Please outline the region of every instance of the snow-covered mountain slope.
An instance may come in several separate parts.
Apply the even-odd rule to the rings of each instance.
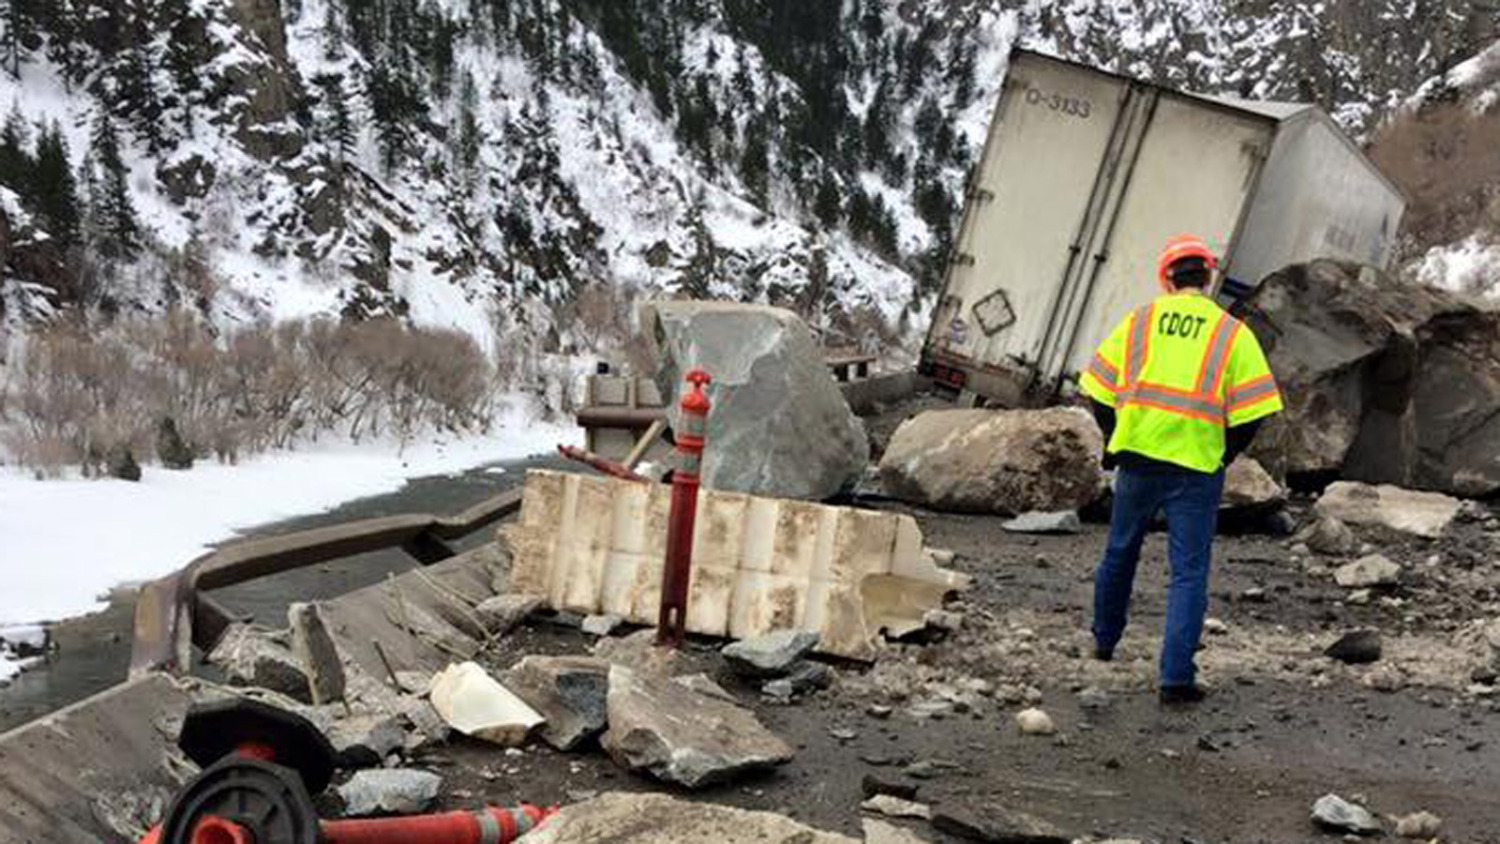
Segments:
[[[190,305],[222,324],[321,313],[403,316],[421,324],[460,327],[488,345],[524,336],[563,346],[593,344],[636,291],[767,300],[799,309],[834,342],[911,337],[934,294],[969,168],[978,152],[1011,47],[1017,43],[1201,91],[1321,102],[1357,132],[1494,33],[1494,14],[1457,0],[1142,0],[921,0],[525,0],[2,0],[21,10],[22,38],[0,38],[0,112],[14,106],[23,156],[0,158],[6,225],[0,224],[1,302],[11,323],[77,305],[108,312]],[[73,220],[64,201],[29,182],[54,125],[76,182]],[[118,135],[120,167],[110,167],[109,134]]]

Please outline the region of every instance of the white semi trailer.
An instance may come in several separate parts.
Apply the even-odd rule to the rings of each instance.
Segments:
[[[1232,100],[1180,92],[1019,49],[1013,55],[982,155],[972,179],[943,290],[922,352],[921,369],[939,382],[1011,405],[1050,398],[1087,364],[1096,346],[1127,311],[1157,295],[1155,258],[1169,236],[1190,232],[1206,239],[1224,259],[1220,298],[1237,298],[1283,266],[1316,258],[1334,258],[1385,267],[1405,208],[1405,198],[1323,111],[1312,105]]]

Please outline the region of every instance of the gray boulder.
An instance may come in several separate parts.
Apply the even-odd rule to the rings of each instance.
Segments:
[[[1373,486],[1355,482],[1337,482],[1328,487],[1315,505],[1318,515],[1336,518],[1348,524],[1384,527],[1398,532],[1429,539],[1439,538],[1457,517],[1462,507],[1461,501],[1443,494],[1410,490],[1388,485]]]
[[[528,656],[504,674],[504,684],[547,720],[540,733],[548,744],[560,750],[570,750],[602,732],[607,724],[607,702],[609,683],[609,662],[599,658]]]
[[[610,669],[608,701],[609,728],[602,740],[603,747],[616,762],[629,770],[646,772],[662,780],[694,789],[731,780],[745,774],[769,769],[791,760],[795,750],[765,728],[751,712],[719,697],[697,693],[671,680],[616,665]]]
[[[371,713],[349,716],[334,722],[323,731],[338,754],[339,767],[353,769],[380,766],[390,754],[404,747],[408,735],[398,715]]]
[[[1096,500],[1105,489],[1100,457],[1103,445],[1098,427],[1087,413],[1074,407],[1039,410],[930,410],[904,422],[897,430],[879,465],[884,488],[892,495],[930,508],[959,512],[1008,514],[1078,510]]]
[[[709,391],[712,403],[701,479],[708,488],[777,497],[823,500],[853,486],[862,476],[869,459],[869,443],[862,423],[851,411],[804,322],[788,310],[760,305],[684,301],[653,303],[642,311],[642,326],[656,340],[658,364],[657,381],[668,404],[673,430],[681,430],[677,408],[685,389],[684,374],[696,366],[705,369],[715,380]]]
[[[1271,511],[1281,507],[1286,502],[1286,491],[1257,460],[1240,455],[1226,470],[1224,490],[1220,510],[1247,512]]]
[[[1333,556],[1349,556],[1358,552],[1361,542],[1351,529],[1342,521],[1331,516],[1323,515],[1315,518],[1313,522],[1296,535],[1293,541],[1307,545],[1309,549],[1318,553]]]
[[[781,677],[791,671],[794,665],[816,647],[820,638],[817,633],[792,630],[783,630],[735,642],[723,648],[721,652],[729,662],[731,668],[738,673],[749,677],[768,678]]]
[[[359,771],[346,783],[338,787],[338,792],[344,803],[346,816],[351,817],[391,814],[413,814],[422,812],[435,801],[442,784],[442,777],[429,772],[409,769],[374,769]]]
[[[1328,794],[1318,799],[1312,809],[1311,818],[1314,824],[1326,830],[1351,833],[1358,835],[1373,835],[1383,831],[1379,822],[1366,808],[1347,801],[1336,795]]]

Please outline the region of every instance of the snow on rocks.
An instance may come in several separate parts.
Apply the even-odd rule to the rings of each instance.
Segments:
[[[1381,832],[1381,824],[1367,809],[1333,794],[1327,794],[1317,800],[1312,807],[1311,817],[1314,824],[1328,831],[1352,833],[1358,835],[1373,835]]]
[[[1072,407],[1041,410],[930,410],[905,421],[895,432],[880,463],[882,483],[893,496],[934,509],[959,512],[1011,514],[1076,510],[1094,501],[1104,490],[1104,477],[1098,458],[1103,442],[1097,426],[1086,412]]]
[[[465,662],[451,665],[433,679],[430,695],[431,703],[443,719],[453,728],[464,734],[505,746],[521,745],[532,732],[544,723],[543,717],[523,700],[493,678],[474,662]]]
[[[617,665],[610,668],[608,700],[608,727],[601,744],[616,762],[629,770],[646,772],[662,780],[694,789],[729,780],[746,773],[769,769],[792,759],[794,748],[767,730],[751,712],[716,696],[699,693],[658,676]]]
[[[345,816],[354,817],[389,814],[403,815],[419,813],[428,808],[436,798],[442,785],[442,777],[426,771],[407,769],[375,769],[359,771],[346,783],[338,787],[338,792],[345,804]]]

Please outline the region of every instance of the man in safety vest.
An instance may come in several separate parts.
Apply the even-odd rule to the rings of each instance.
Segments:
[[[1210,560],[1226,466],[1249,445],[1262,419],[1282,410],[1282,400],[1256,336],[1204,294],[1218,265],[1214,254],[1200,238],[1181,236],[1170,240],[1159,258],[1158,277],[1165,295],[1129,314],[1102,344],[1079,384],[1091,400],[1107,442],[1106,465],[1118,467],[1108,545],[1095,577],[1093,632],[1098,660],[1110,660],[1125,630],[1133,582],[1144,537],[1158,512],[1164,513],[1169,535],[1170,580],[1164,641],[1160,661],[1160,700],[1167,704],[1200,702],[1206,694],[1195,682],[1194,654],[1199,644],[1206,610]]]

